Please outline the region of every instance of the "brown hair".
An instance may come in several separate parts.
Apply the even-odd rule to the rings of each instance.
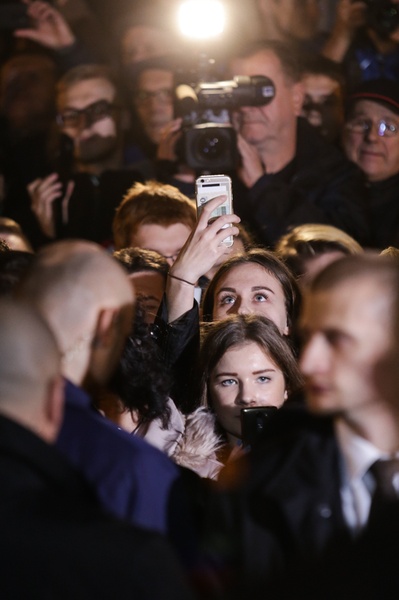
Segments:
[[[116,212],[113,223],[113,232],[115,248],[119,249],[131,246],[131,240],[140,225],[147,224],[155,224],[167,226],[177,223],[182,223],[192,229],[196,223],[196,210],[194,204],[174,186],[159,183],[155,181],[149,181],[144,184],[136,183],[128,190]]]
[[[340,229],[329,225],[309,223],[297,226],[279,239],[275,247],[275,252],[288,266],[297,277],[303,275],[306,270],[306,261],[310,259],[328,252],[339,251],[346,255],[354,255],[363,253],[363,249],[357,241],[349,235]]]
[[[248,315],[235,315],[211,324],[207,324],[199,358],[199,372],[200,376],[198,389],[200,402],[204,405],[212,406],[208,392],[209,380],[214,369],[223,356],[230,348],[254,342],[267,354],[276,366],[282,371],[288,392],[292,393],[298,390],[302,384],[302,380],[295,355],[288,339],[280,333],[276,325],[269,319],[263,316],[252,314]]]

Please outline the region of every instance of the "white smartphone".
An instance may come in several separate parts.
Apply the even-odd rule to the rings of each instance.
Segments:
[[[208,202],[214,198],[221,195],[227,195],[227,200],[211,213],[210,222],[216,218],[224,215],[233,213],[232,196],[232,185],[230,177],[222,174],[218,175],[207,175],[201,176],[196,179],[196,201],[198,218],[200,216],[203,206]],[[230,248],[233,244],[234,240],[232,234],[223,240],[223,244]],[[231,226],[229,223],[222,228],[227,228]]]

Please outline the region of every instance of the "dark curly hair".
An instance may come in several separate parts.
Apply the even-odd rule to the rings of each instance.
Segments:
[[[138,309],[135,319],[132,335],[128,337],[119,363],[109,385],[110,390],[118,396],[124,407],[130,411],[138,411],[140,423],[150,422],[157,418],[161,419],[162,427],[166,429],[170,418],[170,411],[167,403],[171,386],[171,379],[165,365],[160,358],[159,348],[152,336],[150,330],[143,320],[143,316]]]

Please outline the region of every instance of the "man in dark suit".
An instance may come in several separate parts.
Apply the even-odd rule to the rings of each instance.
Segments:
[[[300,364],[304,375],[308,413],[283,409],[272,422],[267,440],[255,450],[246,465],[247,471],[241,471],[241,483],[224,481],[228,489],[215,500],[209,518],[210,540],[218,539],[218,546],[209,541],[210,553],[236,569],[247,593],[257,598],[259,591],[267,588],[272,596],[272,584],[282,576],[312,567],[328,552],[336,553],[331,547],[346,547],[363,532],[368,522],[372,502],[378,490],[378,479],[372,465],[378,460],[386,461],[399,456],[399,407],[392,399],[392,369],[394,306],[397,297],[398,271],[394,261],[375,256],[356,256],[345,258],[327,267],[315,280],[305,296],[300,324],[303,346]]]
[[[34,306],[52,329],[62,353],[62,373],[67,381],[65,412],[56,444],[69,463],[79,470],[95,489],[102,506],[106,511],[133,524],[170,536],[179,548],[180,553],[187,565],[193,545],[191,515],[179,467],[164,454],[137,436],[121,431],[93,408],[92,398],[108,381],[118,361],[126,338],[131,333],[134,297],[132,286],[121,266],[98,245],[84,241],[62,241],[41,249],[18,289],[18,297]]]
[[[59,599],[82,598],[140,598],[148,600],[170,598],[190,599],[191,595],[172,551],[164,540],[156,534],[134,528],[103,515],[86,483],[68,464],[53,446],[62,422],[64,401],[61,356],[52,333],[37,313],[23,304],[2,300],[0,307],[0,520],[1,533],[0,545],[1,563],[0,594],[1,598],[55,598]]]

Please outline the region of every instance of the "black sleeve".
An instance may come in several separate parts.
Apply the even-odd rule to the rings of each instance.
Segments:
[[[161,357],[165,365],[169,367],[173,380],[173,385],[171,395],[178,408],[187,414],[196,408],[196,402],[194,396],[194,384],[195,371],[199,350],[199,306],[195,300],[192,309],[173,322],[168,324],[166,300],[164,296],[154,324],[154,335],[161,350]]]

